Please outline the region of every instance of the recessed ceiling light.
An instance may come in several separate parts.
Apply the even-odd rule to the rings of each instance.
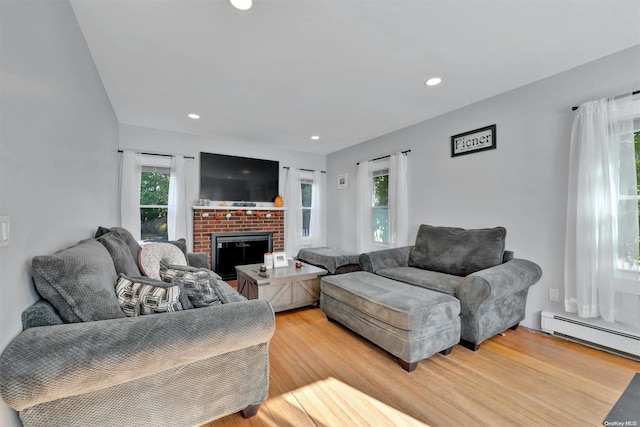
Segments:
[[[230,4],[235,8],[239,10],[244,11],[248,10],[251,8],[253,3],[252,0],[229,0]]]
[[[189,115],[188,113],[188,117],[195,120],[200,119],[200,115],[194,113],[190,113]]]
[[[320,138],[319,136],[315,135],[310,137],[312,138],[310,139],[315,140],[319,140]]]
[[[442,81],[442,79],[438,77],[434,77],[427,80],[426,83],[427,86],[435,86],[441,83]]]

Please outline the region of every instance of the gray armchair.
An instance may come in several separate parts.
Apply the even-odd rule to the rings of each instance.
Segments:
[[[434,227],[422,225],[414,246],[403,247],[365,253],[360,256],[360,264],[363,270],[392,279],[455,296],[459,299],[461,307],[461,344],[475,351],[483,341],[510,328],[515,329],[524,318],[528,289],[540,279],[542,271],[538,265],[528,260],[513,258],[513,252],[503,250],[506,231],[501,226],[494,229],[469,230],[445,227]]]

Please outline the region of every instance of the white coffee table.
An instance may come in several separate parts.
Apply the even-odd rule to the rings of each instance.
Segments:
[[[240,265],[236,267],[238,292],[248,299],[265,299],[271,303],[275,312],[317,304],[320,296],[320,277],[327,274],[327,270],[303,263],[301,268],[296,268],[293,263],[287,267],[268,269],[265,273],[267,277],[259,276],[261,264]]]

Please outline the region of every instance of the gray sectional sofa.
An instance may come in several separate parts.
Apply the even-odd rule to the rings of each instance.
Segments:
[[[502,227],[487,229],[466,230],[458,228],[421,225],[417,234],[415,245],[365,253],[359,257],[362,270],[397,281],[443,293],[456,297],[460,303],[461,329],[461,344],[475,351],[483,341],[510,328],[516,328],[524,318],[528,289],[540,279],[542,271],[538,265],[528,260],[513,258],[513,253],[505,250],[506,229]]]
[[[217,293],[216,304],[197,308],[190,307],[190,298],[184,298],[185,282],[166,283],[167,289],[180,288],[180,304],[158,301],[168,312],[128,317],[121,308],[114,287],[121,282],[123,270],[135,269],[136,254],[141,249],[125,229],[99,229],[96,238],[84,240],[53,255],[34,257],[32,267],[36,288],[43,298],[23,312],[23,331],[9,344],[0,357],[0,394],[5,403],[16,410],[25,426],[189,426],[202,424],[237,411],[248,417],[255,414],[268,395],[269,371],[269,342],[275,330],[274,311],[268,302],[259,300],[247,301],[226,283],[213,277],[208,270],[185,266],[182,271],[207,280]]]

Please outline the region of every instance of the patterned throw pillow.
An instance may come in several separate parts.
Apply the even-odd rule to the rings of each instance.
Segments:
[[[180,294],[180,290],[179,286],[169,286],[165,283],[154,280],[143,278],[130,278],[120,273],[116,287],[116,293],[121,309],[128,317],[183,310],[182,305],[179,300]]]
[[[138,263],[140,270],[144,275],[154,279],[160,279],[159,268],[160,260],[166,260],[169,264],[187,266],[187,261],[182,251],[175,245],[168,243],[147,243],[141,250],[138,255]]]
[[[224,304],[229,302],[227,296],[217,284],[217,279],[215,273],[207,269],[190,267],[189,266],[173,265],[161,259],[160,264],[160,275],[163,281],[177,285],[184,289],[190,301],[195,308]]]

